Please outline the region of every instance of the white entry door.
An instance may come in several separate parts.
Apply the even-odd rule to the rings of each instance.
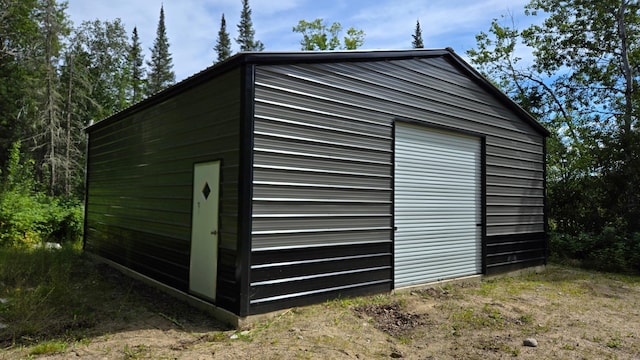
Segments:
[[[191,292],[207,299],[216,300],[217,267],[218,259],[218,225],[220,161],[204,163],[195,164],[194,169],[191,247],[189,288]]]
[[[394,247],[395,269],[395,288],[445,279],[481,273],[481,143],[480,138],[412,124],[397,123],[395,145],[395,195],[394,204],[396,233]]]

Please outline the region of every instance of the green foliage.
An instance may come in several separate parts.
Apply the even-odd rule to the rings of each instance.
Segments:
[[[0,0],[0,51],[0,100],[0,168],[4,168],[8,158],[9,150],[13,142],[21,138],[27,124],[23,121],[19,121],[20,115],[30,108],[33,102],[33,89],[24,85],[35,77],[33,67],[26,66],[24,58],[31,51],[33,40],[37,35],[38,27],[37,22],[33,15],[33,10],[35,6],[35,0],[12,1]]]
[[[224,14],[222,14],[221,19],[216,46],[213,48],[216,52],[217,56],[217,61],[215,62],[220,62],[230,57],[231,55],[231,45],[229,33],[227,31],[226,26],[226,22]]]
[[[636,2],[610,0],[593,2],[587,1],[532,0],[526,9],[530,14],[543,13],[548,14],[541,25],[534,25],[520,33],[524,43],[534,48],[535,62],[534,69],[542,74],[558,75],[552,86],[567,108],[572,110],[571,126],[583,150],[577,154],[573,162],[581,165],[582,172],[573,178],[590,177],[599,180],[594,189],[603,193],[600,201],[594,205],[602,209],[603,223],[617,223],[623,231],[631,232],[640,231],[640,224],[637,220],[640,213],[640,200],[636,185],[640,179],[638,139],[638,95],[640,74],[636,71],[640,62],[640,5]]]
[[[414,34],[412,36],[413,39],[412,44],[412,48],[417,49],[419,49],[424,48],[424,44],[422,36],[422,32],[419,20],[417,20]]]
[[[619,272],[640,272],[640,233],[636,233],[631,236],[627,236],[614,227],[606,227],[599,233],[581,233],[577,235],[561,234],[553,233],[550,239],[550,246],[552,255],[562,261],[569,260],[579,260],[581,265],[588,268],[592,268],[597,270]]]
[[[47,241],[60,243],[79,240],[82,234],[83,222],[82,206],[76,200],[61,200],[37,191],[37,185],[33,177],[33,160],[21,161],[20,156],[20,144],[16,142],[12,147],[6,175],[2,178],[0,200],[0,247],[15,246],[32,246]]]
[[[134,27],[131,38],[131,43],[128,49],[128,58],[130,70],[129,97],[129,103],[134,104],[142,100],[144,95],[144,87],[145,83],[144,81],[145,71],[143,67],[144,63],[144,56],[138,34],[137,27]]]
[[[339,36],[343,29],[341,23],[335,22],[329,25],[322,18],[318,18],[310,22],[305,20],[300,20],[297,26],[293,27],[293,31],[302,34],[303,38],[300,42],[301,46],[301,50],[308,51],[320,51],[340,49],[347,50],[354,50],[360,47],[364,44],[364,38],[365,34],[363,30],[358,30],[352,27],[347,30],[342,42]]]
[[[92,296],[82,293],[83,289],[78,286],[78,279],[81,277],[90,281],[95,280],[95,276],[80,257],[81,247],[79,243],[65,244],[61,250],[53,251],[42,248],[34,249],[0,247],[0,282],[3,286],[0,290],[0,297],[9,300],[0,307],[0,320],[11,325],[5,329],[0,329],[0,346],[4,347],[17,341],[32,341],[41,339],[44,334],[53,333],[65,334],[67,338],[76,338],[75,332],[93,324],[91,318],[96,315],[91,310],[92,304],[86,300]],[[44,343],[39,350],[43,354],[61,350],[56,345]],[[99,299],[93,297],[92,301],[97,302]]]
[[[156,33],[156,38],[154,42],[153,48],[151,48],[151,60],[146,64],[150,67],[147,79],[147,93],[149,96],[161,91],[171,85],[175,82],[175,75],[172,69],[173,65],[171,55],[169,51],[169,42],[166,34],[165,19],[163,7],[161,7],[160,16]]]
[[[620,334],[616,334],[608,340],[605,345],[608,347],[613,349],[621,347],[623,344],[622,338],[621,338]]]
[[[363,30],[359,30],[352,27],[346,30],[346,34],[343,38],[344,46],[343,45],[344,50],[355,50],[361,47],[364,43],[364,39],[365,33]]]
[[[44,355],[53,354],[57,353],[62,352],[67,348],[68,344],[64,342],[56,341],[47,341],[37,345],[30,351],[30,355]]]
[[[560,258],[575,258],[587,266],[615,271],[637,269],[638,260],[633,260],[636,234],[640,231],[640,194],[636,189],[640,179],[640,134],[638,130],[640,79],[640,5],[636,2],[611,0],[591,1],[531,0],[524,10],[527,15],[546,17],[520,32],[513,23],[504,25],[504,18],[492,22],[488,32],[482,32],[476,36],[477,47],[467,52],[474,64],[499,87],[543,123],[552,132],[547,144],[547,194],[553,253]],[[516,54],[516,49],[524,44],[533,51],[533,64],[525,64]]]
[[[260,41],[254,39],[255,35],[255,31],[253,27],[251,16],[252,11],[249,4],[249,0],[242,0],[242,9],[240,18],[240,22],[237,26],[238,30],[238,38],[235,39],[240,46],[240,51],[264,51],[264,44]]]

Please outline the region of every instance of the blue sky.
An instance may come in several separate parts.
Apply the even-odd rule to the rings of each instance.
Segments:
[[[420,21],[426,48],[440,48],[451,47],[459,54],[464,56],[465,51],[475,46],[475,34],[488,29],[492,19],[512,13],[517,27],[522,29],[535,20],[523,15],[523,9],[528,0],[310,0],[250,0],[253,21],[257,39],[263,42],[267,51],[299,51],[300,34],[293,33],[292,29],[301,19],[310,20],[322,18],[329,22],[340,22],[344,28],[353,27],[364,30],[366,34],[363,49],[410,49],[416,20]],[[223,12],[227,21],[227,29],[233,40],[237,35],[237,26],[241,10],[241,0],[68,0],[68,12],[74,24],[78,25],[85,20],[112,20],[120,17],[130,34],[134,26],[137,27],[147,60],[154,40],[161,4],[164,4],[167,32],[177,81],[181,80],[211,65],[216,56],[213,50],[220,24],[220,17]],[[234,52],[238,50],[237,44],[232,40]]]

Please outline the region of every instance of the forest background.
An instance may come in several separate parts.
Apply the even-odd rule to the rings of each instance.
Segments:
[[[524,10],[526,15],[538,19],[525,29],[518,29],[510,15],[494,20],[487,30],[477,32],[476,46],[464,54],[475,67],[552,132],[547,144],[547,190],[551,256],[601,270],[640,272],[640,131],[637,126],[640,112],[640,6],[636,1],[620,0],[587,1],[531,0]],[[173,84],[175,77],[162,7],[150,58],[145,59],[136,27],[128,32],[121,21],[86,21],[76,26],[70,23],[65,2],[56,0],[0,0],[0,199],[0,247],[30,247],[43,242],[73,242],[81,239],[83,219],[85,127],[146,98]],[[292,31],[300,34],[300,50],[349,50],[363,47],[367,29],[343,28],[340,23],[314,19],[292,24]],[[231,40],[223,14],[219,24],[212,24],[213,64],[232,56],[231,41],[236,41],[241,51],[261,51],[269,46],[256,39],[248,0],[242,0],[236,38]],[[413,34],[407,34],[407,43],[416,48],[424,47],[420,22],[415,19],[406,19],[416,26]],[[516,51],[524,46],[531,50],[532,58],[523,60]]]

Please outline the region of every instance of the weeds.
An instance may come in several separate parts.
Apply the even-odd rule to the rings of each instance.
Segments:
[[[56,341],[49,341],[43,342],[38,344],[31,349],[30,355],[46,355],[63,352],[65,351],[68,345],[64,342]]]
[[[160,312],[158,315],[166,319],[172,323],[179,328],[183,330],[185,330],[185,328],[183,324],[181,323],[175,318]]]
[[[138,359],[143,358],[147,348],[145,345],[139,345],[131,347],[130,348],[128,344],[126,344],[123,349],[124,357],[127,360],[134,360]]]
[[[329,306],[337,306],[341,308],[352,308],[365,305],[388,305],[392,303],[398,303],[402,305],[406,304],[406,300],[402,299],[403,298],[398,299],[393,296],[389,294],[378,294],[373,296],[365,297],[360,297],[340,298],[333,300],[326,301]]]
[[[620,335],[618,334],[616,334],[608,340],[605,345],[609,348],[611,348],[613,349],[621,347],[623,343]]]
[[[90,275],[84,267],[86,266],[79,255],[79,247],[68,244],[60,250],[33,249],[29,250],[8,248],[0,249],[0,282],[5,285],[0,294],[1,298],[8,299],[0,309],[0,319],[10,325],[0,331],[0,344],[10,344],[28,342],[32,339],[38,339],[52,333],[65,334],[71,338],[81,337],[82,329],[93,325],[93,314],[91,306],[91,299],[86,299],[85,292],[78,287],[76,278],[79,274]],[[93,299],[96,303],[100,299]]]
[[[484,304],[482,310],[479,312],[472,308],[465,308],[452,314],[451,319],[452,320],[455,333],[459,333],[463,329],[481,329],[485,328],[492,329],[501,329],[505,326],[506,320],[505,318],[499,310],[489,304]]]

